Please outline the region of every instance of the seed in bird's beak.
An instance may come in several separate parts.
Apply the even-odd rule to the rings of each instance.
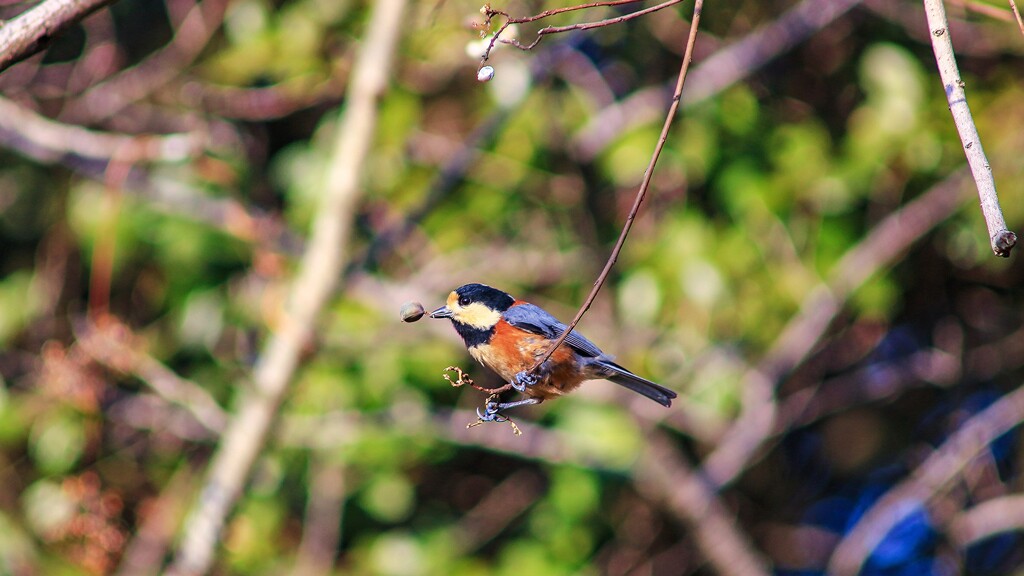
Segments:
[[[401,319],[405,322],[409,323],[417,321],[425,315],[425,308],[418,302],[407,302],[401,306],[400,313]]]

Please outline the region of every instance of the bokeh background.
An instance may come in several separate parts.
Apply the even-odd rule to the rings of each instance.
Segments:
[[[493,51],[494,81],[478,84],[481,6],[460,0],[411,2],[400,16],[399,38],[358,184],[337,285],[312,326],[274,424],[214,552],[213,574],[539,575],[773,573],[953,574],[1014,574],[1024,562],[1024,455],[1019,439],[1024,333],[1019,257],[994,258],[936,68],[922,5],[904,1],[707,2],[680,110],[625,250],[580,329],[627,367],[680,392],[669,411],[605,382],[591,382],[573,396],[511,413],[524,435],[501,423],[466,429],[484,396],[448,385],[441,372],[456,364],[482,385],[501,384],[469,358],[448,322],[400,323],[400,304],[416,299],[432,310],[454,287],[473,280],[500,287],[569,320],[589,291],[622,226],[663,123],[689,29],[690,1],[618,25],[548,36],[529,53],[501,45]],[[286,304],[325,194],[325,182],[375,3],[319,0],[119,0],[56,37],[47,49],[0,74],[0,574],[161,574],[187,536],[186,515],[200,500],[208,465],[246,397],[271,337],[287,323]],[[1012,230],[1024,224],[1024,38],[1007,3],[958,0],[946,6],[966,89]],[[514,29],[526,43],[541,26],[593,21],[629,13],[648,3],[578,11]],[[492,6],[522,17],[570,3],[508,1]],[[0,18],[12,19],[30,5],[4,1]]]

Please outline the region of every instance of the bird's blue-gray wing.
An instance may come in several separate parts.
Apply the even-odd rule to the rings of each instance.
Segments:
[[[502,314],[504,318],[510,325],[526,331],[544,336],[550,339],[555,339],[568,327],[559,321],[552,315],[536,305],[525,303],[512,306]],[[565,343],[582,355],[596,358],[605,355],[596,345],[574,330],[566,338]]]

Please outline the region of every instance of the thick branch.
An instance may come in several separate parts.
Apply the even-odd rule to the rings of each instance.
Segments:
[[[1016,235],[1007,228],[999,203],[994,180],[989,162],[983,150],[979,135],[969,108],[953,50],[948,24],[942,0],[924,0],[925,8],[933,49],[949,106],[976,184],[993,251],[997,256],[1008,257],[1016,242]]]
[[[323,188],[323,199],[300,269],[287,301],[283,321],[266,346],[253,376],[253,388],[242,401],[239,412],[232,420],[210,466],[205,486],[186,523],[182,543],[169,573],[178,575],[198,575],[208,572],[226,519],[239,497],[252,468],[264,447],[279,407],[298,364],[300,353],[310,337],[317,318],[334,289],[340,276],[356,205],[361,191],[360,180],[376,127],[378,99],[386,88],[392,58],[399,35],[405,0],[383,0],[375,5],[363,48],[355,65],[344,110],[339,123],[336,143]]]
[[[16,18],[0,26],[0,72],[43,49],[57,35],[95,11],[111,3],[115,0],[47,0],[41,4],[23,13]]]

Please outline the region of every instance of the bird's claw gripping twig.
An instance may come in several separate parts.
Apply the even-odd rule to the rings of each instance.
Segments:
[[[504,407],[497,401],[498,395],[493,393],[485,402],[484,410],[481,414],[480,408],[475,409],[478,417],[477,421],[467,424],[467,429],[478,426],[486,422],[509,423],[513,430],[514,436],[521,436],[522,432],[513,420],[499,411]]]
[[[479,391],[491,394],[493,390],[476,385],[464,370],[456,366],[448,366],[444,371],[443,375],[444,379],[450,383],[454,387],[459,387],[467,385]],[[457,379],[453,379],[449,372],[456,372]]]
[[[526,388],[535,385],[539,380],[538,376],[530,371],[526,371],[524,370],[517,373],[514,377],[513,381],[510,383],[514,389],[520,392],[524,392]]]

